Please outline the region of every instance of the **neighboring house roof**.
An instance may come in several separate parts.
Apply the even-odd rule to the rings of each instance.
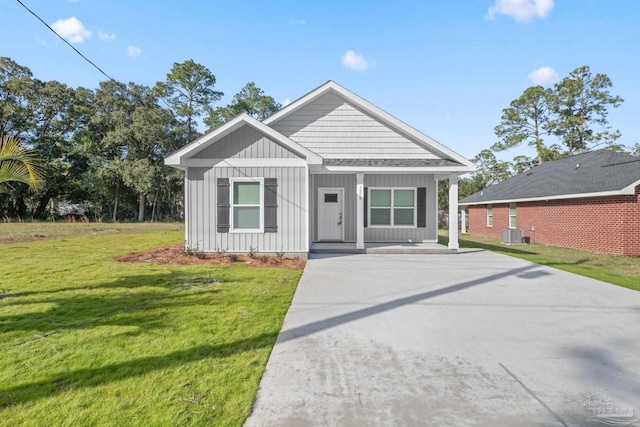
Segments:
[[[633,156],[605,149],[601,149],[544,163],[520,174],[485,189],[461,200],[459,205],[470,205],[576,198],[609,196],[631,194],[635,194],[635,187],[640,185],[640,157]]]
[[[171,166],[182,168],[186,167],[186,160],[194,156],[201,151],[214,144],[243,126],[250,126],[266,136],[305,158],[309,165],[322,165],[322,158],[318,155],[245,113],[243,113],[220,127],[189,144],[165,158],[165,164]]]

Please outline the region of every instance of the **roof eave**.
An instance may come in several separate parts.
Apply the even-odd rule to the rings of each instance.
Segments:
[[[164,161],[165,165],[171,166],[183,170],[186,166],[186,160],[221,139],[243,126],[248,125],[272,139],[304,157],[309,165],[321,165],[323,161],[322,157],[250,116],[245,113],[243,113],[217,129],[205,135],[188,145],[166,157]]]
[[[549,201],[550,200],[575,199],[584,198],[607,197],[625,195],[635,195],[635,186],[640,185],[640,181],[639,181],[620,190],[605,191],[601,192],[581,193],[568,194],[562,195],[544,196],[528,198],[504,199],[500,199],[472,202],[458,202],[459,205],[464,206],[513,203],[522,202]]]

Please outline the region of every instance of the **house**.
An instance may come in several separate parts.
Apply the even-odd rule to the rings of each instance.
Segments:
[[[351,242],[358,251],[364,251],[368,242],[437,242],[438,180],[451,181],[449,196],[453,216],[457,217],[457,176],[475,170],[474,165],[461,156],[330,80],[261,122],[244,113],[165,158],[165,164],[185,170],[186,245],[208,252],[219,249],[234,252],[257,250],[262,253],[284,252],[290,255],[306,256],[315,242]],[[457,221],[451,221],[449,250],[458,251]]]
[[[460,206],[469,206],[469,233],[473,235],[500,238],[503,229],[522,229],[529,241],[541,244],[573,248],[593,252],[632,256],[640,256],[640,158],[604,149],[584,153],[541,164],[521,174],[489,187],[460,201]]]

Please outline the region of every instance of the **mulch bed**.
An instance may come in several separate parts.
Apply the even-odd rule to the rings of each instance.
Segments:
[[[146,251],[131,253],[117,257],[115,261],[121,262],[140,263],[144,262],[149,263],[179,265],[202,264],[210,264],[228,266],[242,266],[258,268],[281,268],[299,270],[303,270],[306,264],[306,260],[297,258],[286,258],[278,259],[277,257],[258,254],[253,258],[246,255],[234,254],[221,254],[197,252],[192,254],[185,253],[184,248],[184,244],[175,244],[173,245],[151,249]]]

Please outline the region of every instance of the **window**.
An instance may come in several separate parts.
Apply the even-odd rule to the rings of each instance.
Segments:
[[[514,203],[510,203],[509,206],[509,226],[512,230],[516,228],[516,204]]]
[[[415,199],[416,193],[415,189],[369,189],[369,225],[375,227],[415,227],[416,203]]]
[[[493,227],[493,205],[488,205],[487,208],[487,227]]]
[[[232,179],[231,216],[232,220],[231,225],[232,230],[238,232],[250,232],[262,231],[262,209],[263,205],[262,194],[262,180]]]
[[[336,193],[327,193],[325,194],[324,195],[324,202],[327,203],[338,203],[338,194]]]

